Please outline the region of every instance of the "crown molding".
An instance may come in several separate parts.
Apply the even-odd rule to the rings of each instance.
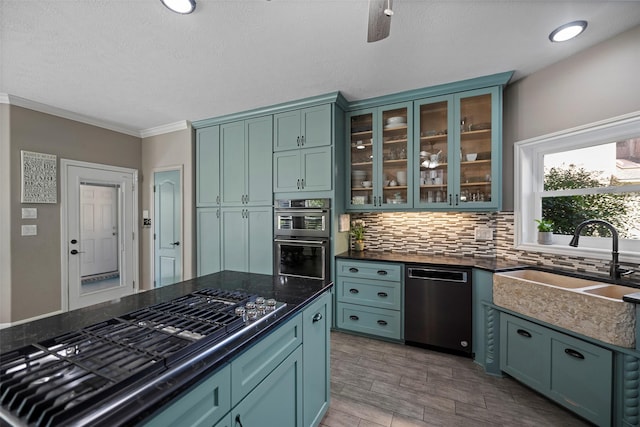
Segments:
[[[145,138],[159,135],[187,129],[188,129],[191,123],[187,120],[183,120],[177,122],[164,125],[157,126],[152,128],[141,130],[139,133],[141,138]]]

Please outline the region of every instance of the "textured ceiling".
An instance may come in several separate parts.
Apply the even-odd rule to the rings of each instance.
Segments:
[[[191,15],[172,14],[157,0],[0,0],[0,92],[92,117],[135,132],[185,120],[198,120],[340,90],[347,99],[360,99],[512,70],[518,79],[640,24],[640,1],[569,1],[395,0],[390,38],[371,44],[366,43],[368,0],[197,0],[197,10]],[[567,44],[551,44],[546,37],[555,27],[578,18],[589,21],[588,31]]]

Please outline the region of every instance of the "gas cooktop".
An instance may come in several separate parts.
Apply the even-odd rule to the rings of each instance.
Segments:
[[[226,291],[214,289],[203,289],[173,300],[148,307],[32,345],[0,355],[0,418],[14,425],[52,426],[59,425],[107,397],[119,392],[133,383],[166,370],[201,349],[213,347],[272,315],[287,304],[237,291]]]

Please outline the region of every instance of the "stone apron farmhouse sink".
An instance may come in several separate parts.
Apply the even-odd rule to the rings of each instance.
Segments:
[[[624,295],[635,293],[639,291],[635,288],[536,270],[525,269],[493,274],[493,298],[496,305],[604,342],[626,348],[635,348],[635,332],[636,318],[635,305],[621,300]]]

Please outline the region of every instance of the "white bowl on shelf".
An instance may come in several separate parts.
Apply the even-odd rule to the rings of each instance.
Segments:
[[[466,155],[466,160],[469,161],[476,161],[477,157],[477,153],[469,153],[467,154]]]
[[[386,120],[386,124],[405,124],[406,122],[406,121],[405,117],[401,116],[393,116],[395,117],[390,117],[390,118]]]

